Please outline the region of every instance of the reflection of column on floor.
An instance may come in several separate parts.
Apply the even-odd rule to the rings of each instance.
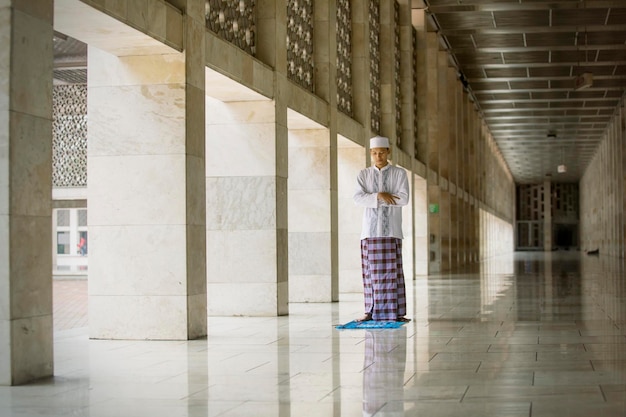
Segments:
[[[286,155],[286,130],[277,128],[275,103],[270,101],[253,101],[226,103],[207,98],[207,255],[208,307],[209,315],[236,315],[269,316],[287,313],[287,202]]]
[[[404,375],[406,363],[406,328],[402,328],[389,331],[385,330],[366,330],[365,337],[365,350],[363,380],[363,416],[373,416],[382,410],[382,415],[404,417]]]

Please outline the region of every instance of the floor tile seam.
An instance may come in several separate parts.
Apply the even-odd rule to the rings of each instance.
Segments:
[[[464,400],[466,395],[470,388],[470,385],[467,385],[459,401],[459,403],[463,403]]]

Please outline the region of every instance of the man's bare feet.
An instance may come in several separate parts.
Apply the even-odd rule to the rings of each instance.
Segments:
[[[362,317],[358,319],[354,320],[357,322],[362,322],[371,321],[372,319],[372,317],[370,313],[366,314]]]
[[[395,320],[398,322],[409,322],[412,320],[404,317],[399,317]]]

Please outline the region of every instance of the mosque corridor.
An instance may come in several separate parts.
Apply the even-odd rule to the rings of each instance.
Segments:
[[[576,252],[520,253],[482,263],[480,272],[423,277],[407,282],[408,308],[411,322],[396,330],[338,330],[333,327],[362,315],[362,294],[343,294],[340,303],[291,304],[289,317],[210,317],[208,338],[189,341],[130,341],[89,340],[85,322],[69,314],[66,321],[55,321],[55,377],[22,386],[0,387],[0,415],[4,417],[58,416],[123,417],[342,416],[429,416],[525,417],[626,416],[626,285],[623,261]],[[76,308],[84,308],[85,289],[68,294],[71,283],[62,283],[67,288],[55,287],[55,300],[74,299]]]

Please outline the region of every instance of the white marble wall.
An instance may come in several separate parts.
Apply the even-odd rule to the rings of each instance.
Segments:
[[[274,102],[268,101],[245,101],[229,103],[207,98],[206,124],[207,244],[208,315],[236,315],[273,316],[286,313],[288,285],[282,278],[286,277],[286,271],[281,270],[280,261],[287,249],[286,224],[281,224],[280,210],[287,201],[276,173],[280,153],[277,146]]]
[[[409,195],[411,196],[408,204],[402,208],[402,220],[403,240],[402,244],[403,258],[403,270],[405,277],[405,281],[412,280],[414,279],[414,258],[413,254],[414,250],[414,241],[413,224],[414,220],[413,211],[413,204],[412,189],[414,186],[413,175],[411,171],[403,167],[405,169],[407,176],[410,190]]]
[[[53,374],[52,305],[51,192],[52,164],[51,160],[52,88],[52,1],[18,2],[5,1],[0,7],[0,385],[16,385]]]
[[[413,194],[414,216],[414,231],[415,275],[428,275],[428,224],[427,201],[427,180],[414,174],[413,181],[413,186],[414,190]]]
[[[330,143],[327,129],[310,129],[306,130],[290,129],[288,138],[289,148],[288,210],[289,216],[289,302],[332,302],[331,285],[331,242]]]
[[[356,178],[360,170],[366,167],[366,156],[364,148],[347,139],[339,137],[338,142],[338,199],[339,231],[338,235],[339,257],[339,293],[361,293],[363,290],[361,264],[360,239],[363,208],[355,206],[353,198],[356,187]]]
[[[89,143],[88,166],[88,186],[90,242],[89,301],[90,338],[185,339],[196,337],[202,332],[202,322],[206,323],[206,296],[203,290],[204,268],[201,276],[194,269],[193,256],[196,245],[204,249],[202,238],[195,242],[187,219],[190,198],[186,194],[187,183],[193,181],[194,162],[187,159],[184,55],[177,53],[153,56],[117,57],[90,47],[89,52],[88,127]]]

